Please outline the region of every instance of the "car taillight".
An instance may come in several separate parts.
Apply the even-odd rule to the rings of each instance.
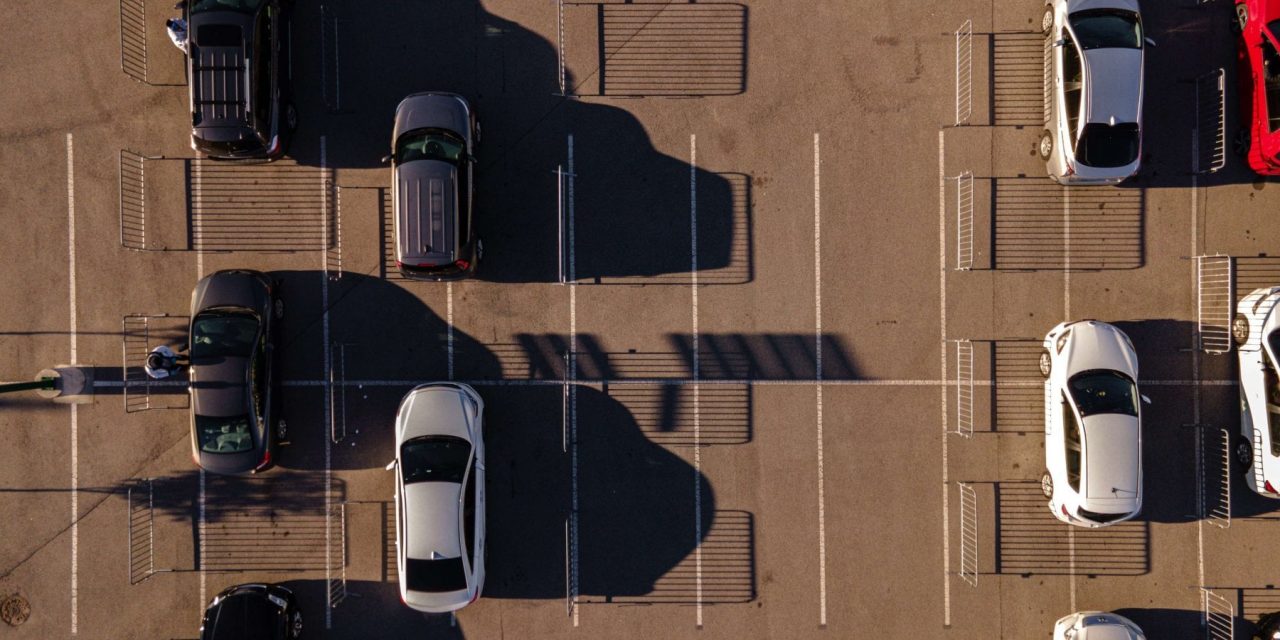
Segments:
[[[1279,492],[1273,487],[1269,481],[1265,481],[1264,485],[1267,492],[1274,494]]]
[[[397,267],[397,268],[401,268],[404,266],[402,262],[398,260],[397,259],[395,263]]]
[[[271,460],[271,454],[270,449],[267,449],[260,464],[253,470],[256,472],[262,470],[270,464]]]
[[[460,260],[455,261],[454,265],[459,269],[464,271],[469,268],[469,261],[462,259],[458,259]]]
[[[480,593],[477,589],[477,591],[470,600],[468,604],[473,603],[479,598],[480,594]]]
[[[1064,517],[1070,517],[1067,509],[1066,508],[1065,504],[1064,503],[1061,507],[1061,512]]]

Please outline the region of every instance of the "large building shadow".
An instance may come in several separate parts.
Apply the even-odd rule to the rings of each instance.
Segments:
[[[677,158],[656,149],[643,124],[624,109],[558,96],[558,59],[554,44],[519,24],[487,12],[480,2],[424,3],[407,0],[373,3],[331,0],[319,5],[299,6],[294,26],[296,94],[302,121],[291,154],[301,165],[322,164],[320,136],[324,135],[323,164],[336,169],[381,167],[380,158],[389,151],[394,107],[408,94],[428,90],[460,92],[472,101],[484,128],[478,151],[476,224],[486,251],[479,278],[505,282],[550,282],[558,279],[560,198],[555,170],[574,168],[562,203],[566,217],[573,212],[572,276],[583,282],[606,282],[612,278],[648,278],[691,271],[693,211],[696,207],[698,271],[724,268],[731,264],[736,227],[749,224],[740,202],[745,193],[731,184],[732,177],[689,165],[689,141],[679,142]],[[577,83],[570,73],[567,86]]]

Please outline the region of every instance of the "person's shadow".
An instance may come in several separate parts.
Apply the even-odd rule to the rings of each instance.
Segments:
[[[326,137],[325,163],[335,169],[377,167],[389,148],[394,109],[406,95],[427,90],[461,93],[471,101],[483,128],[477,155],[475,225],[485,247],[479,278],[504,282],[554,282],[561,265],[557,167],[575,174],[565,182],[564,215],[573,214],[572,242],[564,248],[563,264],[579,282],[608,282],[615,278],[653,282],[658,275],[689,273],[692,267],[692,225],[696,214],[698,271],[708,271],[750,261],[748,178],[739,174],[719,174],[700,168],[690,171],[688,142],[668,154],[655,149],[642,123],[621,108],[558,96],[558,56],[554,44],[517,23],[487,12],[478,0],[442,3],[397,0],[375,3],[327,2],[322,6],[298,5],[294,27],[294,83],[301,123],[290,153],[300,164],[320,164],[319,136]],[[736,265],[734,283],[750,280],[750,265]],[[569,73],[566,86],[572,91],[576,80]],[[696,199],[690,192],[696,179]]]

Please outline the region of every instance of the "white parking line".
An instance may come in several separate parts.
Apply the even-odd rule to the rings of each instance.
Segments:
[[[197,498],[198,514],[197,531],[199,548],[198,552],[199,564],[199,599],[198,603],[200,619],[203,623],[203,617],[207,602],[206,555],[205,540],[206,526],[206,473],[202,466],[198,474],[198,494]]]
[[[197,528],[199,579],[199,599],[197,603],[200,621],[202,621],[207,602],[207,577],[205,569],[206,484],[205,471],[201,466],[199,473],[198,492],[197,496],[198,514]],[[192,202],[193,229],[201,229],[202,187],[201,162],[198,158],[191,160],[192,184],[192,191],[190,195]],[[193,236],[192,248],[195,252],[196,260],[197,281],[204,277],[204,253],[200,239]],[[174,385],[188,386],[186,381],[173,381]],[[146,381],[151,387],[156,382],[168,382],[166,381]]]
[[[816,131],[813,136],[814,182],[814,272],[815,294],[815,342],[816,420],[816,452],[818,519],[819,591],[819,626],[825,628],[827,621],[827,592],[825,526],[825,491],[823,437],[822,355],[821,262],[821,254],[820,135]]]
[[[1071,320],[1071,262],[1070,215],[1070,189],[1062,186],[1063,194],[1064,249],[1064,320]]]
[[[946,188],[945,163],[945,130],[939,129],[938,136],[939,220],[940,328],[940,353],[941,377],[945,379],[948,373],[946,329],[947,306],[946,299]],[[941,387],[941,420],[942,428],[941,441],[942,463],[942,517],[944,628],[950,627],[951,615],[949,507],[948,415],[947,400],[947,388],[945,384]]]
[[[576,360],[577,340],[575,239],[575,198],[574,193],[576,174],[574,163],[574,137],[571,133],[567,137],[567,156],[568,174],[566,178],[566,200],[568,236],[568,272],[570,331],[569,341],[568,376],[570,383],[570,449],[571,465],[570,562],[569,590],[572,609],[572,623],[575,628],[580,625],[579,588],[579,537],[578,437],[577,392],[577,364]]]
[[[1069,564],[1070,611],[1077,611],[1077,589],[1076,566],[1075,539],[1075,528],[1071,526],[1067,527],[1068,540]]]
[[[956,386],[957,380],[904,379],[858,380],[825,379],[820,382],[815,380],[753,379],[702,379],[697,382],[698,386],[717,385],[744,386],[818,386],[881,387],[933,387]],[[692,380],[681,378],[624,378],[620,379],[581,378],[569,381],[576,386],[623,385],[658,385],[681,386],[695,384]],[[477,379],[461,381],[472,386],[513,387],[562,386],[564,381],[551,379]],[[1205,386],[1225,387],[1236,386],[1239,382],[1231,380],[1140,380],[1138,385],[1162,387]],[[338,386],[347,387],[373,386],[378,387],[413,387],[431,380],[352,379],[334,383]],[[94,381],[95,388],[109,389],[147,385],[151,387],[185,387],[188,383],[184,381],[107,381]],[[1042,382],[1026,380],[993,382],[988,380],[976,380],[972,383],[978,387],[1019,388],[1044,386]],[[323,380],[284,380],[285,387],[314,387],[329,384]]]
[[[332,428],[331,404],[331,395],[334,391],[330,384],[332,367],[332,350],[330,338],[329,289],[328,259],[325,252],[321,252],[322,272],[321,292],[322,302],[322,338],[323,342],[325,395],[323,404],[324,428]],[[329,588],[332,541],[332,432],[324,435],[324,483],[326,594],[330,593]],[[327,136],[320,135],[320,149],[321,209],[323,213],[329,210],[328,196],[332,183],[327,169]],[[326,601],[324,620],[325,630],[332,629],[332,607]],[[325,230],[324,247],[328,246],[328,224],[322,225]]]
[[[1201,496],[1199,517],[1197,518],[1198,586],[1203,587],[1205,583],[1204,522],[1205,515],[1204,496],[1205,485],[1204,460],[1203,455],[1197,455],[1196,463],[1201,469],[1199,476],[1201,480],[1198,492]],[[1199,254],[1198,223],[1198,173],[1194,169],[1191,175],[1191,249],[1189,255],[1194,257]],[[1199,329],[1197,325],[1191,347],[1193,378],[1198,382],[1201,374]],[[1198,383],[1192,392],[1193,406],[1193,422],[1199,427],[1201,416],[1201,389]],[[1197,168],[1199,155],[1199,132],[1197,127],[1192,129],[1192,166]],[[1193,285],[1199,297],[1199,286],[1197,268],[1193,262],[1192,271]],[[1199,607],[1201,611],[1201,627],[1205,627],[1207,623],[1203,607]],[[1198,596],[1197,605],[1202,604]],[[1197,305],[1201,304],[1197,298]]]
[[[690,198],[691,264],[692,365],[693,417],[694,501],[696,628],[701,629],[703,625],[703,613],[702,590],[703,583],[702,564],[702,531],[701,458],[700,389],[697,383],[700,377],[698,285],[697,180],[696,135],[690,134]]]
[[[446,311],[447,331],[447,376],[451,382],[454,378],[455,374],[454,363],[455,365],[454,348],[454,305],[453,282],[448,282],[446,287],[447,297]]]
[[[191,196],[192,204],[193,229],[197,230],[202,229],[202,164],[199,158],[191,160],[192,181],[193,183]],[[197,281],[204,276],[204,253],[202,249],[202,241],[200,237],[192,235],[193,247],[196,255]]]
[[[67,196],[68,218],[68,252],[70,365],[78,365],[76,254],[74,157],[73,135],[68,131],[66,138]],[[71,554],[70,600],[71,634],[75,636],[78,632],[78,423],[78,409],[76,404],[70,404],[70,425],[71,439],[70,452]]]

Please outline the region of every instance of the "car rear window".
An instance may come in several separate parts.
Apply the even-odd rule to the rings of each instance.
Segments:
[[[191,336],[191,359],[198,364],[200,360],[208,358],[231,357],[246,357],[250,355],[255,345],[259,327],[257,316],[249,312],[223,311],[216,311],[199,314],[192,323]]]
[[[1085,125],[1076,147],[1076,157],[1078,161],[1087,166],[1102,168],[1122,167],[1137,160],[1140,140],[1139,129],[1137,123],[1124,123],[1113,125],[1101,123],[1090,123]]]
[[[230,24],[205,24],[198,27],[195,34],[195,43],[201,47],[241,47],[243,40],[243,33],[240,25]]]
[[[1069,19],[1079,45],[1084,50],[1104,48],[1125,48],[1138,49],[1142,47],[1143,41],[1140,23],[1136,14],[1128,11],[1103,9],[1082,11],[1072,14]]]
[[[423,592],[446,592],[462,590],[466,588],[466,578],[461,557],[432,560],[406,558],[406,586],[408,590]]]
[[[250,427],[250,415],[223,417],[202,416],[197,414],[195,418],[195,425],[201,451],[212,453],[240,453],[253,449],[253,440]]]

